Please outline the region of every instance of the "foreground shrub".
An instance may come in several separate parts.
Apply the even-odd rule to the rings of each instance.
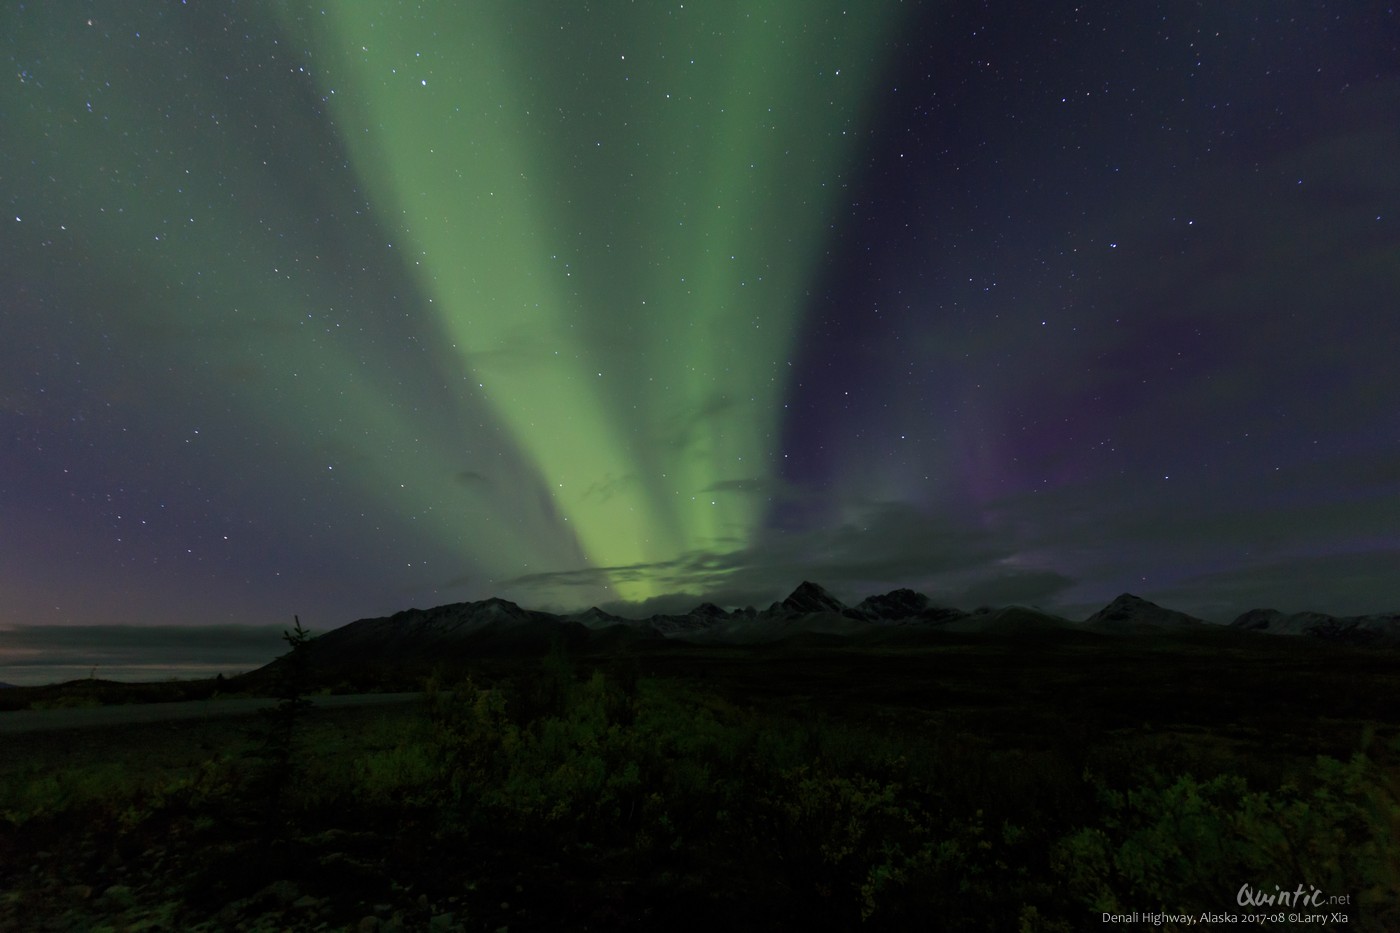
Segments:
[[[1366,756],[1319,760],[1305,778],[1265,790],[1232,773],[1202,779],[1163,768],[1086,781],[1071,765],[1084,751],[1045,743],[1032,751],[996,749],[971,732],[922,732],[758,712],[673,681],[642,678],[633,670],[579,671],[559,649],[535,673],[489,683],[429,680],[422,713],[357,723],[353,736],[310,729],[261,769],[229,753],[183,773],[151,777],[107,769],[31,775],[0,790],[0,812],[18,828],[73,814],[131,841],[133,860],[178,841],[211,910],[274,882],[297,878],[310,890],[337,891],[350,871],[360,892],[414,889],[414,898],[500,887],[480,903],[558,905],[560,916],[536,914],[532,923],[602,928],[925,929],[1059,933],[1101,924],[1098,913],[1153,909],[1230,910],[1243,883],[1265,892],[1311,884],[1328,894],[1353,894],[1358,930],[1398,929],[1400,809],[1389,772]],[[282,774],[279,847],[263,847],[268,771]]]
[[[1240,910],[1241,887],[1267,893],[1316,890],[1329,899],[1338,895],[1375,929],[1400,929],[1400,804],[1391,781],[1369,758],[1359,753],[1346,762],[1319,757],[1309,783],[1287,783],[1274,792],[1249,789],[1243,778],[1227,774],[1202,782],[1190,776],[1161,776],[1126,793],[1100,786],[1102,809],[1099,823],[1067,835],[1056,848],[1055,865],[1077,899],[1095,912],[1128,913],[1137,905],[1176,905],[1185,910],[1228,912]]]

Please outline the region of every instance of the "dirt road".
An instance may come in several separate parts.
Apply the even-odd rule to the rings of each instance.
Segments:
[[[132,704],[89,708],[37,710],[26,710],[0,713],[0,734],[54,731],[83,728],[98,728],[138,724],[244,716],[276,705],[278,700],[265,698],[222,698],[207,700],[163,703]],[[362,694],[308,697],[315,709],[334,709],[403,703],[421,699],[423,693],[408,693]]]

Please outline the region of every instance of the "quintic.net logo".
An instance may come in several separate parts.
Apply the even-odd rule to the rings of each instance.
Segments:
[[[1272,892],[1255,888],[1246,882],[1236,894],[1239,907],[1258,912],[1248,913],[1239,918],[1245,922],[1271,922],[1296,924],[1328,924],[1334,926],[1346,925],[1351,919],[1347,913],[1336,909],[1351,904],[1351,894],[1331,895],[1312,885],[1299,885],[1288,891],[1275,884]]]
[[[1350,905],[1350,895],[1328,895],[1317,887],[1300,885],[1291,890],[1285,890],[1275,884],[1273,893],[1259,890],[1246,883],[1238,891],[1237,902],[1240,907],[1266,907],[1313,908],[1331,905]]]

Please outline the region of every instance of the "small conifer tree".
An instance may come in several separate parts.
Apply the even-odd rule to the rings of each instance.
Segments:
[[[280,666],[275,694],[279,701],[275,707],[262,711],[264,722],[261,747],[253,754],[263,762],[263,770],[256,784],[266,803],[269,825],[281,825],[280,815],[285,791],[293,776],[297,729],[301,714],[312,705],[306,697],[308,682],[308,646],[312,638],[310,632],[302,627],[298,616],[294,616],[295,627],[281,636],[291,649]]]

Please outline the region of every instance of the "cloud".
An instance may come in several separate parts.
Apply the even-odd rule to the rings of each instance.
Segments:
[[[623,616],[682,611],[704,600],[727,606],[767,606],[810,578],[849,603],[903,585],[923,592],[941,604],[970,608],[979,605],[1031,604],[1078,618],[1126,591],[1220,622],[1259,604],[1358,613],[1400,608],[1393,570],[1388,576],[1376,558],[1336,557],[1366,548],[1393,556],[1400,498],[1396,458],[1338,455],[1271,467],[1257,463],[1249,478],[1237,470],[1173,472],[1172,479],[1139,473],[1019,493],[976,508],[932,508],[896,501],[803,500],[801,489],[754,477],[712,483],[710,493],[749,496],[777,491],[791,520],[780,524],[774,518],[749,541],[731,548],[713,545],[664,560],[616,566],[582,567],[522,575],[502,583],[517,602],[574,610],[594,601]],[[606,600],[612,586],[631,583],[659,595],[640,604]]]
[[[605,611],[626,618],[645,618],[655,615],[678,615],[686,613],[702,602],[707,601],[707,597],[689,593],[671,593],[637,602],[609,601],[603,603],[598,607]]]
[[[713,483],[701,490],[704,493],[731,493],[751,495],[761,495],[768,494],[785,487],[780,481],[759,478],[724,480]]]
[[[1003,581],[1003,588],[1019,602],[1064,589],[1066,577],[1018,571],[1008,574],[1004,562],[1012,555],[1006,544],[987,531],[910,505],[890,502],[857,506],[839,526],[798,531],[770,529],[749,545],[731,550],[692,550],[670,560],[601,567],[585,567],[516,576],[500,584],[516,598],[537,606],[543,600],[575,610],[582,589],[605,589],[619,583],[643,584],[666,595],[639,604],[609,603],[618,614],[649,614],[658,605],[688,609],[703,599],[727,606],[766,605],[785,596],[803,580],[815,580],[847,601],[905,585],[943,592],[966,589],[972,581],[986,575]]]
[[[475,489],[491,486],[491,480],[484,474],[478,471],[470,470],[463,470],[454,474],[454,480],[457,485],[470,489]]]
[[[1337,565],[1327,562],[1335,554],[1397,547],[1396,528],[1400,528],[1400,482],[1396,457],[1337,456],[1273,469],[1267,461],[1256,464],[1248,473],[1233,470],[1218,476],[1209,471],[1186,472],[1168,481],[1159,477],[1077,484],[1007,497],[987,508],[988,520],[1003,531],[1002,547],[1038,569],[1052,569],[1078,579],[1075,604],[1106,600],[1126,590],[1140,594],[1155,585],[1158,593],[1212,574],[1244,573],[1265,565],[1294,565],[1298,580],[1317,580]],[[1392,591],[1380,577],[1365,577],[1351,582],[1358,587],[1346,601],[1375,603]]]
[[[667,428],[659,439],[661,444],[675,451],[685,451],[707,438],[722,435],[723,431],[717,430],[715,423],[742,414],[742,407],[752,403],[721,393],[716,393],[699,402],[689,410],[680,411],[666,420]]]
[[[638,476],[634,473],[625,474],[619,477],[609,473],[605,477],[590,484],[581,497],[584,502],[593,499],[600,503],[604,503],[636,486],[640,481]]]
[[[937,603],[968,609],[980,605],[1032,604],[1079,619],[1126,591],[1214,621],[1227,621],[1257,605],[1358,614],[1400,609],[1394,570],[1400,505],[1397,459],[1342,455],[1271,469],[1260,463],[1250,483],[1234,471],[1172,478],[1140,475],[1054,487],[1013,495],[974,509],[935,509],[896,501],[824,502],[788,498],[792,521],[779,525],[773,519],[746,544],[693,550],[666,560],[611,566],[582,566],[518,576],[498,584],[498,593],[526,605],[573,611],[593,603],[626,617],[687,610],[703,600],[726,606],[765,606],[784,597],[804,579],[820,583],[848,603],[904,585],[925,593]],[[778,485],[755,478],[715,482],[712,492],[749,496]],[[636,604],[607,599],[616,584],[638,584],[657,596]]]
[[[479,374],[504,371],[516,371],[523,367],[545,365],[555,360],[552,348],[557,342],[532,327],[520,325],[498,332],[493,345],[459,352],[467,364]]]
[[[1165,603],[1215,621],[1227,622],[1252,608],[1273,608],[1284,612],[1317,611],[1340,616],[1400,612],[1400,577],[1395,573],[1400,564],[1400,546],[1318,557],[1308,556],[1261,563],[1193,577],[1159,595]]]
[[[1011,604],[1032,605],[1044,605],[1050,603],[1075,584],[1075,580],[1056,571],[1018,570],[980,581],[953,595],[949,600],[952,605],[966,609],[984,605],[1002,606]]]

